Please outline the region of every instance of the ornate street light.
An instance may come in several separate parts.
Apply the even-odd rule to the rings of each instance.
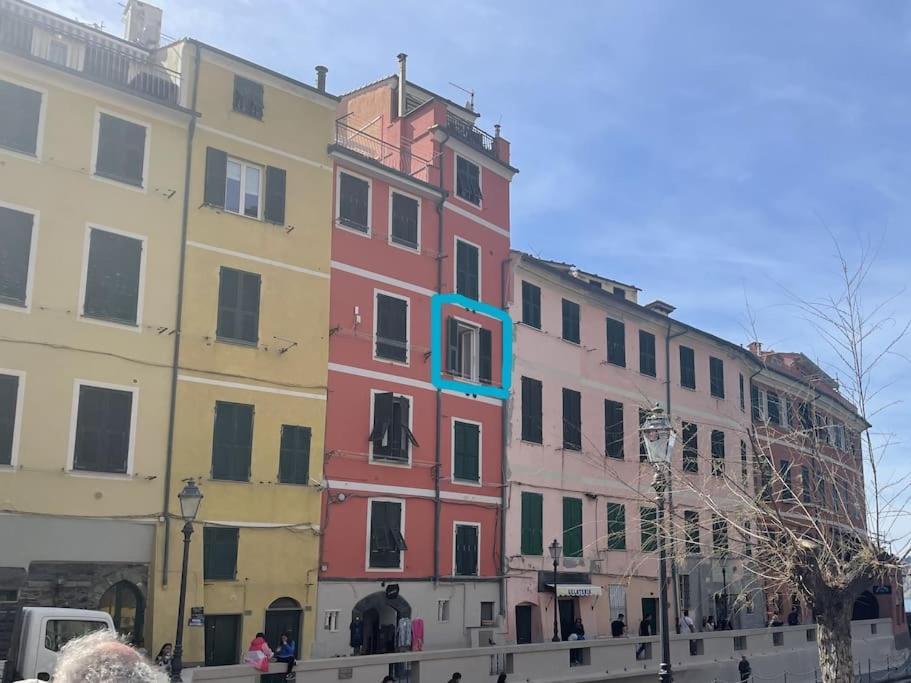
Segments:
[[[198,513],[203,496],[194,479],[188,479],[178,495],[180,505],[181,515],[185,522],[183,529],[184,541],[178,610],[176,638],[171,666],[171,681],[182,681],[181,673],[183,668],[182,657],[182,645],[184,622],[188,565],[190,538],[193,532],[193,523]]]
[[[553,561],[554,598],[553,615],[553,633],[552,642],[558,642],[561,640],[558,633],[558,565],[562,550],[562,546],[555,538],[548,548]]]

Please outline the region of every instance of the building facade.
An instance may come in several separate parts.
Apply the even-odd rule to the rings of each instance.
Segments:
[[[503,279],[509,252],[509,186],[513,174],[506,139],[489,136],[474,125],[478,115],[406,80],[404,55],[399,56],[400,73],[342,96],[334,143],[329,149],[334,162],[329,379],[318,630],[313,656],[394,651],[395,629],[402,619],[423,621],[423,646],[428,649],[485,643],[496,635],[503,608],[500,577],[502,520],[501,497],[502,419],[503,369]]]

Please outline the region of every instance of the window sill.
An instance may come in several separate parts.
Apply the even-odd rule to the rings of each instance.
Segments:
[[[369,238],[371,235],[371,226],[363,226],[352,221],[348,221],[338,217],[335,220],[335,227],[361,236]]]
[[[720,395],[712,394],[710,392],[710,397],[719,400],[725,400],[725,396],[723,395],[718,396]]]
[[[391,458],[384,458],[370,455],[369,464],[391,467],[395,467],[403,469],[411,469],[412,465],[410,459],[406,460],[399,460]]]
[[[262,216],[255,217],[247,215],[243,213],[232,211],[224,207],[209,203],[204,203],[203,206],[223,215],[232,216],[260,224],[267,225],[272,225],[280,228],[284,225],[265,220]]]
[[[568,339],[564,338],[561,335],[560,340],[565,343],[573,346],[577,348],[581,348],[581,342]]]
[[[85,313],[84,312],[80,314],[80,319],[85,322],[97,323],[138,331],[140,327],[139,323],[136,321],[128,321],[105,316],[101,315]]]
[[[250,341],[246,340],[229,338],[216,335],[215,340],[217,343],[221,343],[229,345],[250,348],[258,348],[258,341]]]
[[[232,107],[232,112],[257,121],[261,123],[263,122],[263,114],[261,113],[258,115],[244,111]]]
[[[653,380],[657,380],[657,376],[656,373],[652,374],[653,373],[642,372],[644,371],[640,370],[639,373],[641,377]]]
[[[230,483],[245,484],[249,484],[251,480],[249,478],[245,479],[235,479],[221,478],[210,476],[207,481],[213,482]]]
[[[64,471],[68,475],[80,478],[103,479],[130,481],[134,478],[132,473],[124,473],[84,470],[68,469]]]
[[[373,360],[380,363],[402,367],[406,368],[410,368],[410,362],[406,357],[406,360],[402,360],[394,359],[376,355],[374,355]]]
[[[373,567],[367,566],[365,569],[366,572],[375,573],[381,573],[385,572],[392,573],[400,573],[404,572],[404,567]]]
[[[536,326],[531,324],[524,321],[516,321],[516,324],[535,331],[540,332],[544,332],[541,326]]]
[[[627,365],[626,367],[625,361],[624,363],[620,363],[613,361],[609,360],[605,360],[604,363],[611,366],[626,369]]]
[[[691,387],[680,384],[679,383],[678,387],[683,390],[690,391],[695,393],[698,390],[694,387]]]
[[[410,253],[420,254],[420,244],[414,244],[407,242],[398,240],[394,237],[390,237],[389,241],[389,245]]]
[[[26,151],[3,145],[0,145],[0,152],[2,152],[21,159],[34,162],[41,162],[36,152]]]
[[[105,173],[96,169],[94,175],[95,178],[116,183],[138,190],[145,191],[143,179],[136,180],[131,178],[126,178],[111,174]]]
[[[543,447],[543,441],[540,442],[536,441],[531,441],[524,439],[520,439],[521,444],[522,443],[530,446]]]
[[[452,194],[452,197],[459,200],[459,202],[474,208],[478,210],[482,210],[483,198],[477,202],[477,203],[460,195],[457,192]]]
[[[236,576],[228,578],[229,577],[220,578],[222,577],[214,578],[208,577],[203,579],[204,585],[216,583],[237,582]]]
[[[6,299],[0,299],[0,309],[21,313],[30,313],[30,308],[25,302],[21,302]]]
[[[479,480],[468,480],[452,478],[450,483],[453,485],[466,486],[478,488],[482,487],[483,483]]]

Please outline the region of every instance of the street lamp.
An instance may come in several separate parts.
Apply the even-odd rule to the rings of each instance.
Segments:
[[[173,656],[171,664],[171,681],[182,681],[181,673],[183,668],[182,657],[183,646],[182,642],[183,636],[187,578],[190,539],[193,532],[193,522],[197,515],[203,496],[194,479],[188,479],[178,495],[180,505],[181,515],[185,522],[183,529],[184,540],[176,635]]]
[[[659,552],[660,621],[661,629],[662,659],[659,669],[659,683],[672,683],[673,677],[671,668],[669,634],[667,595],[666,543],[664,537],[665,496],[670,470],[671,459],[676,437],[672,424],[660,405],[656,405],[645,419],[640,429],[649,461],[655,469],[655,476],[653,484],[657,496],[658,516],[657,541]]]
[[[562,550],[562,546],[555,538],[548,548],[553,561],[554,599],[553,622],[553,633],[552,642],[558,642],[561,640],[558,634],[558,564]]]

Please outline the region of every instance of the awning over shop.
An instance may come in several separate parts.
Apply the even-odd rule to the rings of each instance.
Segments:
[[[599,596],[603,593],[601,586],[588,584],[557,584],[557,597],[584,597]],[[547,583],[547,587],[553,589],[554,583]]]

